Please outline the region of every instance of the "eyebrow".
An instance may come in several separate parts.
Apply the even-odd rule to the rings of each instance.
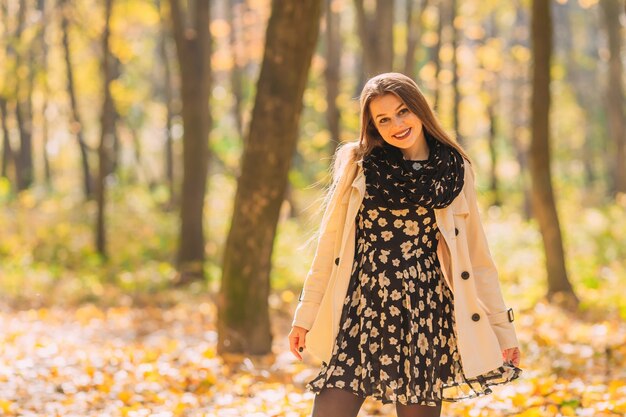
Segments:
[[[398,105],[394,111],[396,111],[400,108],[406,105],[403,103],[402,102],[399,106]],[[384,113],[380,114],[379,114],[375,116],[375,119],[377,119],[382,116],[386,114]]]

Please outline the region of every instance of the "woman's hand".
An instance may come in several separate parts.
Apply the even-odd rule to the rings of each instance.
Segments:
[[[515,367],[519,366],[521,353],[520,352],[519,348],[515,347],[513,348],[506,349],[502,351],[503,360],[506,362],[512,362]]]
[[[291,351],[299,360],[303,360],[299,352],[302,352],[305,347],[305,341],[307,330],[301,327],[297,326],[293,326],[288,336],[289,340],[290,348]]]

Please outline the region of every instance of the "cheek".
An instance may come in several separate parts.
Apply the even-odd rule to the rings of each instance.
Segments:
[[[375,130],[382,136],[385,137],[386,133],[386,129],[384,127],[380,126],[374,125]]]
[[[390,132],[389,134],[388,129],[382,128],[379,131],[380,135],[386,140],[391,139]]]

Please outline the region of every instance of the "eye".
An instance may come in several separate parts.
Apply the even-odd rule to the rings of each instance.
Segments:
[[[381,124],[387,123],[386,122],[390,119],[388,117],[384,117],[380,119],[379,119],[378,123]]]
[[[408,113],[410,111],[406,108],[402,108],[398,113],[399,115],[403,115]]]

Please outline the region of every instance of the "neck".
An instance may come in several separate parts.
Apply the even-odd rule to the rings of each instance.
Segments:
[[[416,142],[412,147],[405,149],[401,149],[404,159],[409,160],[424,160],[428,159],[430,151],[423,134]]]

